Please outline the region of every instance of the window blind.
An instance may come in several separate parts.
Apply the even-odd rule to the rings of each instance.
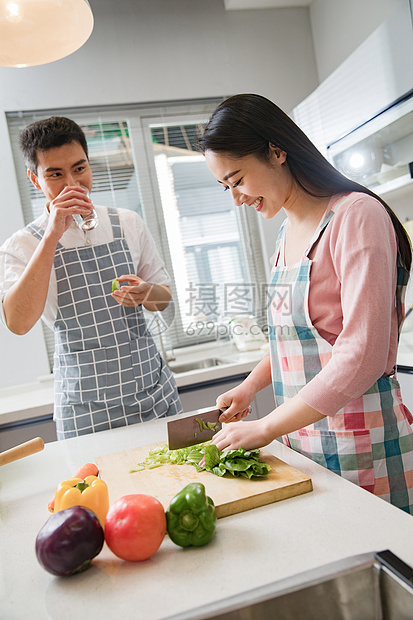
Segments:
[[[92,200],[97,204],[135,210],[142,215],[138,181],[132,155],[127,122],[121,118],[116,121],[105,121],[97,114],[91,121],[78,114],[76,119],[72,113],[70,117],[80,125],[85,133],[88,145],[90,166],[93,174]],[[19,135],[21,130],[30,123],[54,115],[70,116],[61,111],[50,110],[43,113],[27,113],[16,116],[9,113],[8,120],[13,154],[20,192],[24,221],[26,225],[42,214],[45,204],[45,198],[41,190],[36,189],[27,176],[26,169],[19,146]],[[54,338],[53,333],[46,325],[42,324],[51,371],[53,366]]]
[[[134,210],[142,216],[154,239],[170,275],[173,300],[166,310],[155,315],[145,312],[148,325],[160,349],[164,351],[225,336],[226,322],[231,315],[254,314],[263,328],[265,321],[265,270],[263,264],[257,214],[245,207],[234,207],[230,197],[216,181],[208,169],[203,157],[196,149],[197,134],[217,104],[217,100],[198,102],[175,102],[160,104],[88,109],[49,110],[8,114],[8,122],[25,224],[31,222],[44,209],[44,196],[28,180],[18,141],[20,130],[31,122],[54,115],[69,116],[85,130],[93,178],[92,200],[97,204]],[[51,369],[54,349],[53,336],[45,326],[45,335]]]

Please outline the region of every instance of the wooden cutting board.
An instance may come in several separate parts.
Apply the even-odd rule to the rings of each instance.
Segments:
[[[155,469],[129,473],[130,469],[146,458],[150,449],[165,444],[160,443],[138,447],[95,458],[100,476],[108,485],[111,504],[123,495],[139,493],[155,496],[167,509],[172,498],[188,484],[192,482],[201,482],[205,486],[207,495],[211,497],[215,504],[218,518],[244,511],[308,492],[312,490],[312,481],[308,476],[262,449],[260,459],[270,465],[271,470],[268,476],[262,479],[249,480],[244,478],[235,478],[230,474],[220,477],[208,472],[197,472],[194,466],[188,464],[180,465],[166,464]]]

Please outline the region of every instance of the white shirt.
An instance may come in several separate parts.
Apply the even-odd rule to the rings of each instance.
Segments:
[[[125,209],[117,209],[121,227],[130,251],[136,275],[145,281],[155,284],[170,285],[170,279],[163,262],[159,255],[153,238],[141,217],[133,211]],[[21,229],[4,242],[0,249],[0,296],[2,301],[8,290],[22,275],[40,241],[25,229]],[[107,208],[94,205],[99,218],[99,224],[95,229],[86,233],[82,232],[74,222],[61,238],[59,242],[66,249],[76,247],[105,244],[113,241],[113,232]],[[42,318],[51,330],[57,317],[57,285],[54,267],[51,272],[48,293]],[[44,213],[32,223],[45,230],[49,215],[46,207]],[[0,320],[6,325],[3,307],[0,303]]]

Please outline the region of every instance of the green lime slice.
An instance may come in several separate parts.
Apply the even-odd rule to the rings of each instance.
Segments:
[[[114,279],[112,283],[112,292],[116,291],[114,290],[119,290],[120,288],[119,284],[119,280],[115,279]]]

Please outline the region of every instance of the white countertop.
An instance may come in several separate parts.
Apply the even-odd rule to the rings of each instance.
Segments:
[[[0,606],[2,618],[9,620],[31,620],[87,618],[91,620],[120,617],[125,619],[160,620],[178,614],[189,620],[194,607],[215,603],[217,609],[226,597],[237,596],[253,588],[357,554],[388,549],[413,567],[412,517],[275,441],[267,449],[312,478],[314,490],[306,494],[218,520],[216,534],[211,543],[203,548],[182,550],[166,538],[153,558],[143,563],[122,562],[105,547],[87,572],[67,578],[56,578],[42,569],[36,559],[34,549],[36,535],[49,516],[47,505],[59,481],[72,476],[79,466],[103,454],[166,440],[166,420],[162,419],[128,427],[47,444],[44,451],[0,468],[0,558]]]
[[[175,374],[175,378],[178,388],[184,388],[201,383],[218,380],[223,378],[250,373],[266,352],[261,349],[243,352],[238,351],[232,341],[219,341],[212,343],[208,343],[182,348],[174,351],[176,359],[170,365],[179,364],[211,358],[218,358],[222,363],[215,366]],[[11,423],[39,417],[53,413],[54,393],[53,374],[39,378],[37,382],[0,389],[0,426]],[[413,366],[413,330],[410,338],[404,337],[399,344],[398,364],[409,366]]]
[[[183,348],[175,351],[176,359],[174,363],[185,363],[212,357],[218,358],[224,362],[217,366],[176,374],[175,377],[178,388],[199,383],[250,372],[263,356],[265,351],[260,350],[245,352],[239,352],[232,342],[225,342],[209,343]],[[42,377],[37,382],[0,389],[0,425],[42,416],[53,413],[54,393],[53,375]]]
[[[397,359],[397,363],[404,366],[413,367],[413,313],[411,313],[406,321],[409,321],[409,330],[403,328],[400,339],[399,343]]]

